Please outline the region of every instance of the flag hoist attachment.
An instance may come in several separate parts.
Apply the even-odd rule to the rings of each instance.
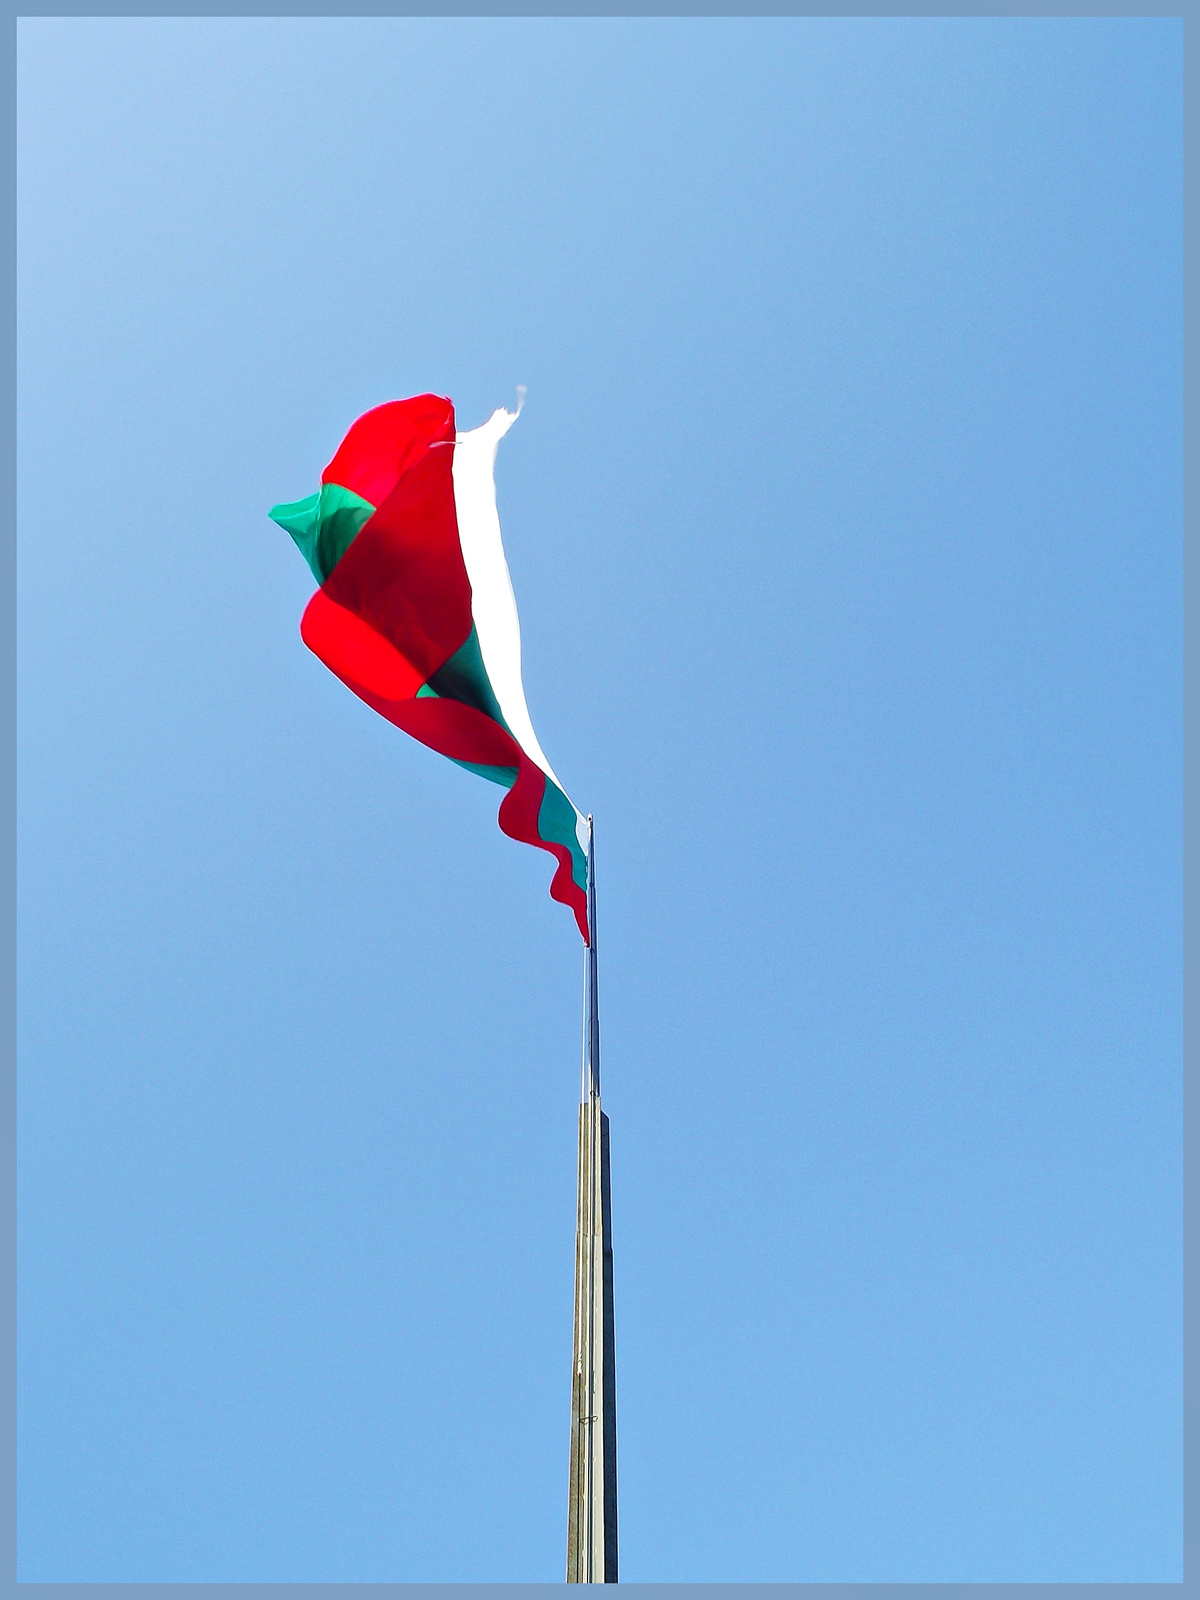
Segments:
[[[585,953],[584,1036],[579,1138],[573,1369],[567,1558],[567,1582],[617,1582],[618,1572],[616,1455],[616,1420],[609,1122],[601,1107],[593,823],[587,816],[587,869],[589,941]]]

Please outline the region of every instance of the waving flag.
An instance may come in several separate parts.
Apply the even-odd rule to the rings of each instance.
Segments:
[[[497,517],[493,470],[498,443],[517,416],[499,408],[480,428],[457,434],[452,402],[427,394],[378,406],[356,420],[323,474],[319,491],[302,501],[274,506],[269,516],[292,535],[320,586],[302,617],[301,634],[308,647],[361,699],[415,739],[508,790],[497,816],[502,830],[515,839],[544,848],[558,859],[549,893],[572,909],[587,943],[587,822],[568,799],[533,732],[522,683],[519,621]]]

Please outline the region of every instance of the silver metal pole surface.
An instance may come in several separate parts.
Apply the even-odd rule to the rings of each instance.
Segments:
[[[589,815],[589,942],[585,955],[584,1078],[580,1110],[571,1439],[567,1565],[567,1582],[617,1582],[616,1412],[610,1172],[608,1119],[601,1108],[593,819]]]

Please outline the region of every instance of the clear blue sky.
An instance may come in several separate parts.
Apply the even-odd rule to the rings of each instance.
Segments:
[[[528,385],[527,408],[501,448],[497,480],[536,730],[574,799],[597,818],[605,1100],[612,1119],[622,1575],[629,1580],[1177,1580],[1180,1576],[1181,23],[1170,21],[268,21],[39,21],[20,24],[20,1576],[26,1580],[560,1580],[565,1552],[580,966],[572,918],[547,898],[551,862],[498,832],[498,791],[412,743],[354,699],[300,644],[310,574],[266,508],[309,492],[349,422],[374,403],[429,389],[452,396],[467,427]]]

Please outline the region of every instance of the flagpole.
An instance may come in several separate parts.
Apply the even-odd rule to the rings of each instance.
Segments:
[[[588,945],[585,952],[583,1076],[580,1110],[571,1439],[568,1527],[567,1582],[617,1582],[616,1420],[609,1123],[601,1107],[594,829],[588,816]]]

